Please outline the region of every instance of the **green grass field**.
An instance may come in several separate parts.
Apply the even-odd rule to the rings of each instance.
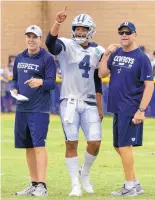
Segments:
[[[65,149],[62,130],[59,116],[51,116],[51,120],[48,134],[47,147],[49,158],[47,176],[47,181],[49,196],[44,198],[28,197],[18,197],[14,195],[16,191],[19,191],[29,184],[29,179],[28,172],[25,160],[25,150],[14,149],[13,137],[14,115],[10,115],[2,114],[2,134],[1,138],[2,160],[1,182],[2,188],[2,200],[12,200],[21,199],[21,200],[34,199],[67,200],[72,199],[68,194],[70,190],[70,181],[64,161],[64,153]],[[120,160],[118,156],[113,149],[112,144],[112,117],[105,117],[102,123],[103,127],[103,139],[99,155],[91,170],[91,182],[94,184],[95,194],[89,195],[84,192],[82,197],[73,199],[86,200],[110,200],[115,199],[119,200],[124,198],[118,198],[110,197],[110,192],[116,190],[123,184],[124,178]],[[144,129],[144,147],[134,148],[135,155],[137,174],[145,190],[145,194],[141,196],[126,198],[123,199],[155,200],[155,119],[146,119]],[[81,130],[80,130],[80,140],[78,153],[80,158],[80,164],[83,160],[83,153],[85,149],[86,143]]]

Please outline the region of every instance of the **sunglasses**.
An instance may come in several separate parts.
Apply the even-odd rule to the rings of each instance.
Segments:
[[[118,34],[121,35],[125,35],[123,34],[127,35],[130,35],[134,33],[133,31],[119,31]]]

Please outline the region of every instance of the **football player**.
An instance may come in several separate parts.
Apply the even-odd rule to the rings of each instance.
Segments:
[[[60,113],[66,144],[66,150],[65,157],[66,163],[72,184],[72,189],[68,196],[81,196],[82,194],[79,178],[81,179],[83,187],[87,193],[94,193],[93,187],[89,179],[89,171],[98,154],[101,141],[101,121],[103,116],[102,113],[102,89],[101,80],[98,76],[98,64],[105,50],[104,48],[95,43],[89,42],[89,41],[95,33],[95,24],[92,18],[86,14],[81,14],[75,17],[71,25],[72,37],[71,39],[63,38],[58,38],[58,33],[61,25],[65,20],[67,16],[66,8],[57,14],[56,19],[46,39],[46,45],[50,53],[57,56],[58,61],[59,61],[62,73],[62,82],[60,100],[61,100],[60,109]],[[79,160],[77,152],[79,129],[81,126],[88,144],[84,156],[84,161],[82,166],[79,171]]]

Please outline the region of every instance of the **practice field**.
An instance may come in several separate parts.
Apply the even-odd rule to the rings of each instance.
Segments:
[[[48,134],[47,145],[47,149],[49,157],[47,177],[47,181],[49,196],[44,198],[28,197],[19,197],[15,196],[15,192],[25,188],[29,183],[29,179],[28,172],[25,161],[25,150],[14,149],[13,137],[14,115],[12,114],[8,115],[4,114],[2,116],[2,134],[1,138],[2,160],[2,169],[1,173],[2,177],[2,200],[14,200],[18,199],[25,200],[33,199],[66,200],[74,199],[87,200],[110,200],[114,199],[118,200],[122,199],[155,200],[155,119],[146,119],[144,129],[144,146],[139,148],[134,148],[136,162],[137,174],[145,190],[145,194],[141,196],[126,198],[118,198],[110,197],[110,192],[120,188],[124,180],[120,159],[113,149],[112,144],[112,117],[105,117],[102,123],[103,127],[103,139],[99,155],[92,168],[91,173],[91,182],[94,184],[95,194],[89,195],[83,191],[83,196],[79,198],[67,197],[70,190],[70,182],[64,160],[64,153],[65,149],[62,130],[59,116],[51,116],[51,120]],[[80,158],[80,164],[83,160],[83,154],[86,143],[81,130],[80,132],[80,140],[78,153]]]

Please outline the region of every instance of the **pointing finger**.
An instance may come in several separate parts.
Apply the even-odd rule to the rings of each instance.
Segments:
[[[67,4],[64,9],[65,12],[67,9]]]
[[[28,84],[32,82],[34,80],[30,79],[26,81],[25,80],[24,84]]]
[[[29,84],[31,81],[31,79],[30,79],[26,81],[25,80],[24,84]]]

